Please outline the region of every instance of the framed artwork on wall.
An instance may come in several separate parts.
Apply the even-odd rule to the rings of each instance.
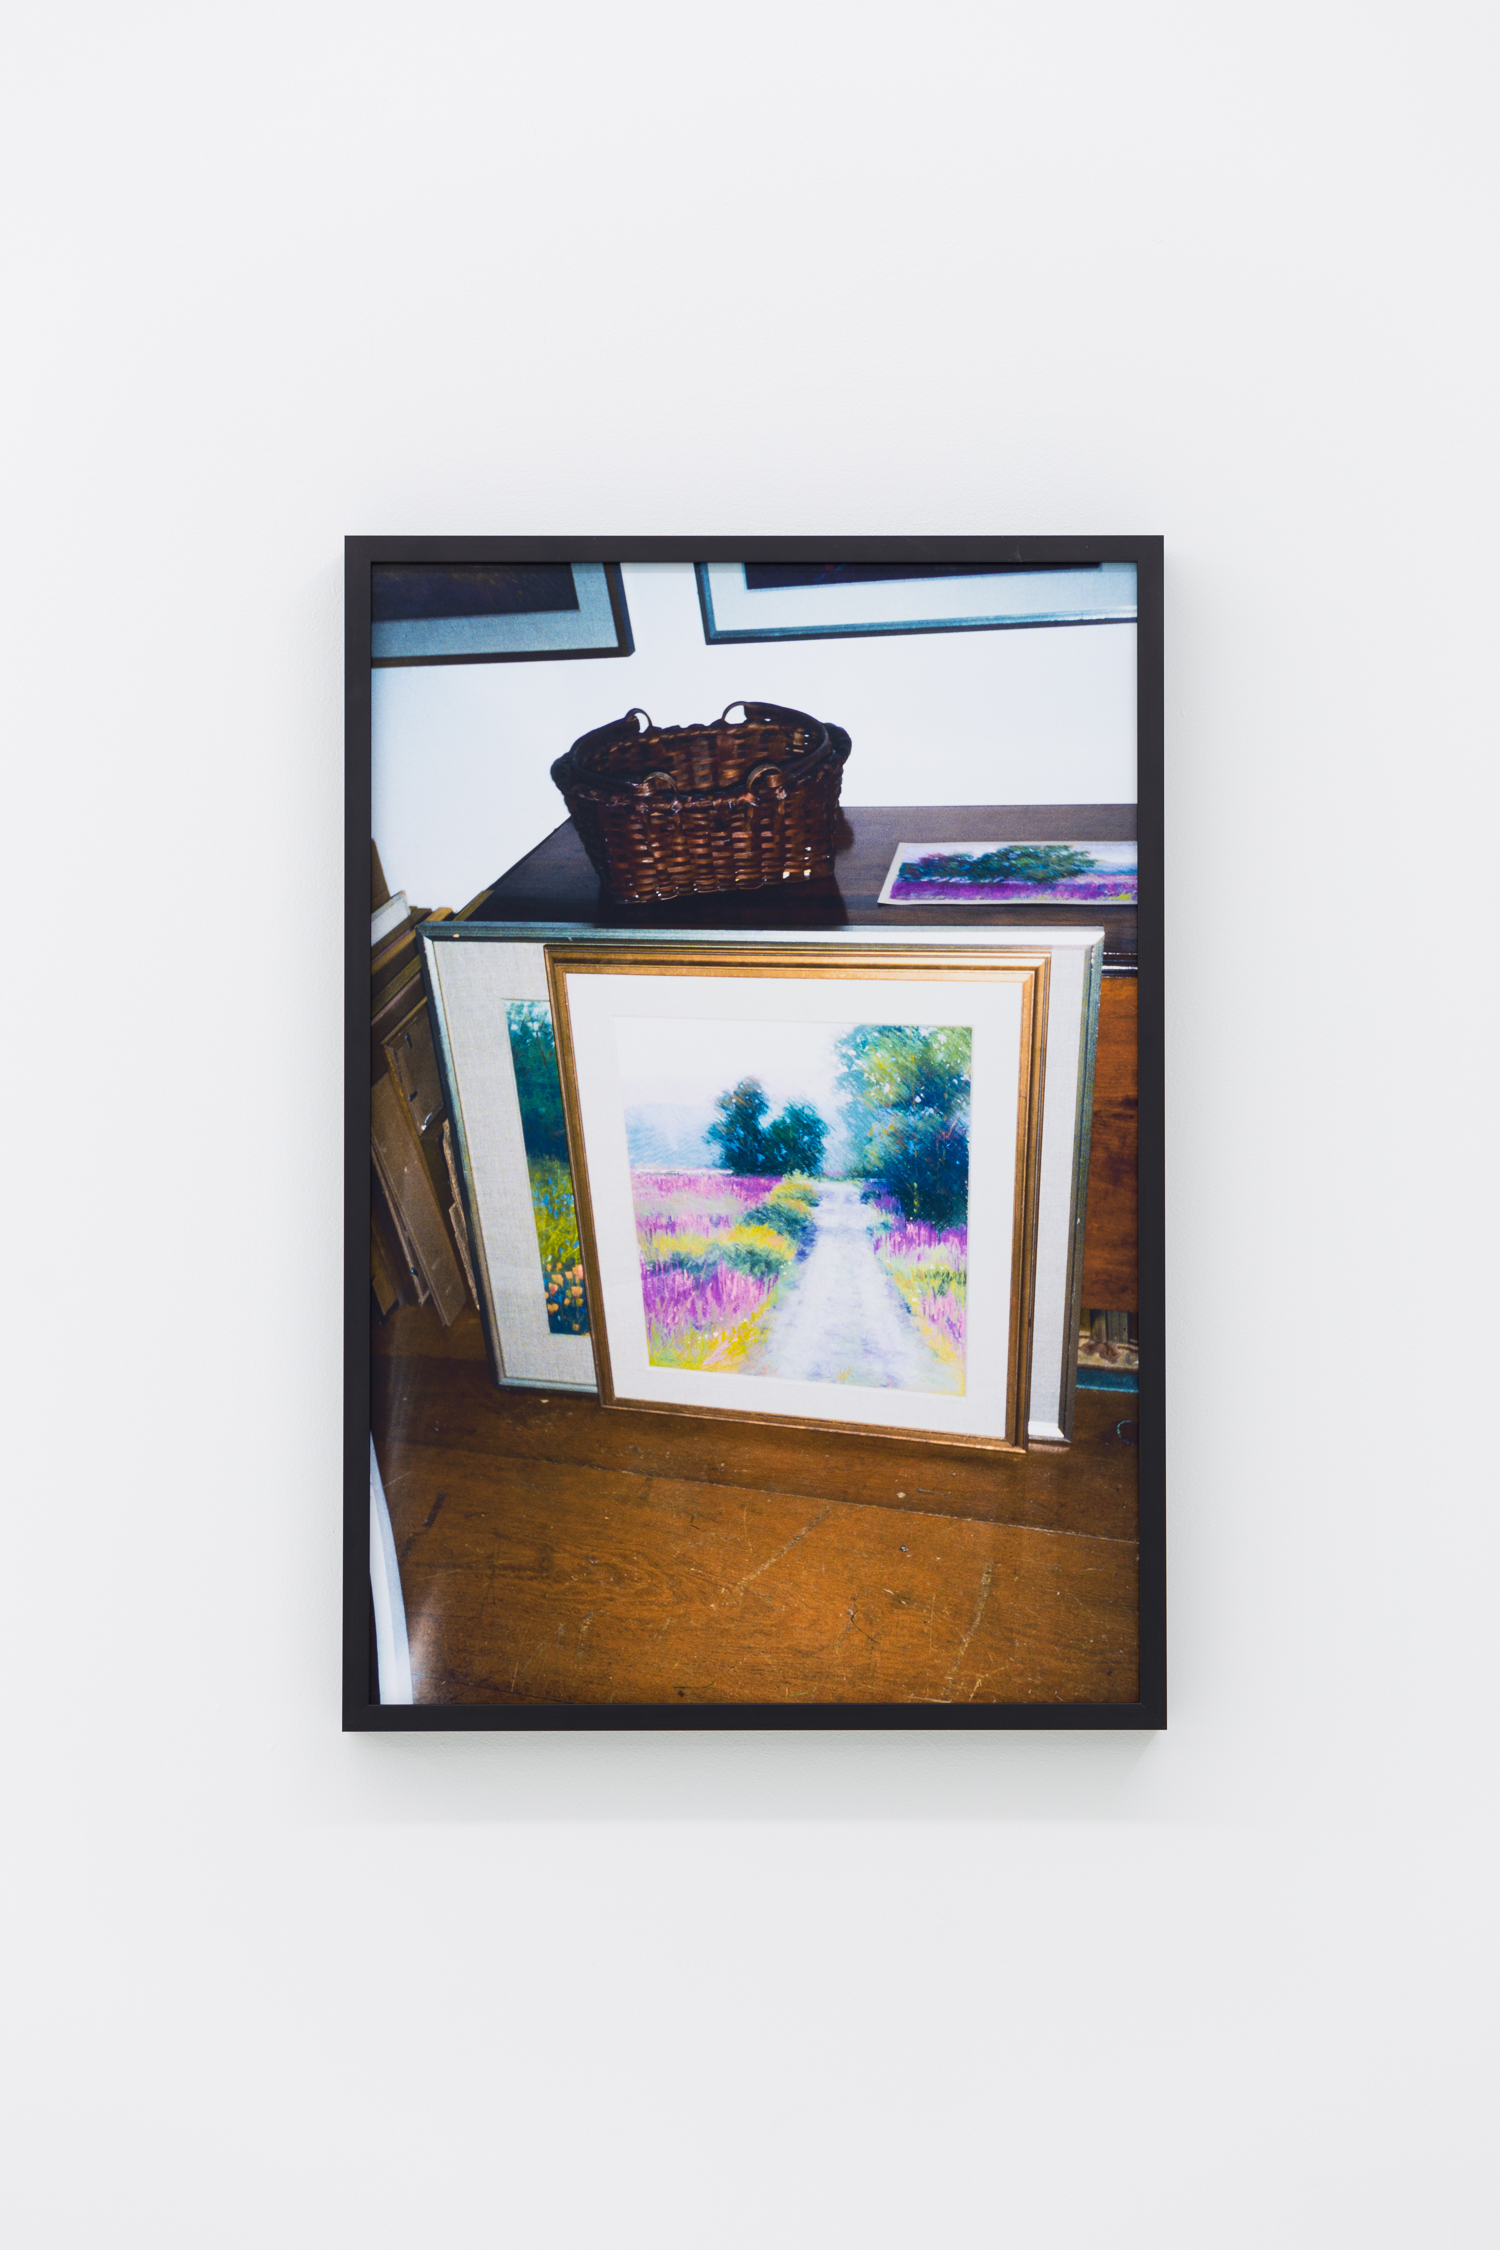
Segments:
[[[1161,1355],[1161,549],[1157,539],[552,540],[367,538],[347,543],[349,1170],[344,1725],[358,1729],[853,1727],[1141,1728],[1165,1723]],[[844,745],[813,861],[797,858],[809,711]],[[582,746],[604,818],[585,836],[563,787]],[[651,725],[610,732],[627,704]]]
[[[370,572],[371,664],[377,667],[513,662],[630,655],[632,648],[629,619],[617,564],[519,561],[515,562],[379,563]]]
[[[874,634],[905,634],[1130,622],[1136,617],[1136,568],[1130,563],[967,564],[821,562],[805,564],[737,562],[697,564],[697,577],[705,640],[716,643]]]

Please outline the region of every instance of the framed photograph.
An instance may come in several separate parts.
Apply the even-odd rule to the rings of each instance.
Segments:
[[[718,643],[872,634],[905,634],[1133,622],[1136,615],[1136,576],[1133,564],[821,562],[802,563],[699,563],[697,577],[705,640]]]
[[[604,1404],[934,1438],[1019,1451],[1026,1443],[1047,960],[1006,951],[882,952],[853,948],[550,947],[547,952],[600,1394]]]
[[[479,1307],[496,1384],[595,1390],[586,1283],[548,994],[545,949],[528,925],[448,918],[423,929],[428,987],[468,1211]],[[1069,1442],[1075,1411],[1094,1046],[1098,1017],[1103,932],[1086,926],[1061,930],[1007,930],[1008,944],[1046,957],[1048,968],[1028,1432],[1033,1443]],[[993,941],[994,931],[864,928],[848,932],[848,943],[880,956],[896,941],[908,948]],[[714,1166],[715,1145],[678,1131],[663,1135],[649,1153],[658,1165]],[[554,943],[608,941],[635,947],[672,941],[673,932],[554,928]],[[812,932],[746,931],[719,938],[724,947],[790,947],[821,942]]]
[[[344,1725],[351,1728],[1149,1728],[1165,1723],[1161,1126],[1162,548],[1156,539],[533,539],[351,538],[346,555],[349,955]]]

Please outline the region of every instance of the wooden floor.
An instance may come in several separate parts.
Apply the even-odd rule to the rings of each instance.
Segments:
[[[1080,1392],[1075,1443],[1010,1459],[831,1434],[738,1428],[717,1422],[600,1408],[591,1397],[494,1387],[473,1312],[444,1332],[431,1308],[397,1310],[374,1336],[374,1428],[400,1562],[418,1703],[1131,1702],[1137,1697],[1135,1429],[1128,1395]]]

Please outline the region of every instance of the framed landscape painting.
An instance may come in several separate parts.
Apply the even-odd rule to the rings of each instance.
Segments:
[[[491,1362],[497,1383],[593,1390],[594,1364],[568,1147],[542,948],[534,944],[449,945],[426,977],[436,1043],[448,1088],[478,1303],[484,1312]]]
[[[854,948],[547,949],[601,1398],[608,1405],[919,1435],[990,1447],[1025,1448],[1047,960],[1043,957],[974,951],[871,954]]]

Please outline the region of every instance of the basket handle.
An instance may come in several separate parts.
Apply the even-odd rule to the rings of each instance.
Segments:
[[[653,723],[647,713],[639,707],[634,707],[620,718],[612,720],[581,735],[571,746],[564,761],[572,774],[587,769],[591,760],[625,742],[639,741],[645,733],[651,731]],[[644,728],[632,724],[637,721],[644,721]]]
[[[772,786],[771,792],[779,803],[785,803],[788,793],[782,777],[782,769],[773,762],[766,762],[751,770],[745,779],[741,792],[734,801],[738,803],[753,803],[756,786],[762,781],[769,779]]]
[[[734,699],[725,709],[717,724],[724,725],[729,710],[735,708],[736,701],[745,713],[747,723],[768,719],[786,725],[789,731],[798,728],[805,729],[810,737],[809,747],[815,746],[817,739],[827,734],[826,724],[805,712],[771,703]]]

